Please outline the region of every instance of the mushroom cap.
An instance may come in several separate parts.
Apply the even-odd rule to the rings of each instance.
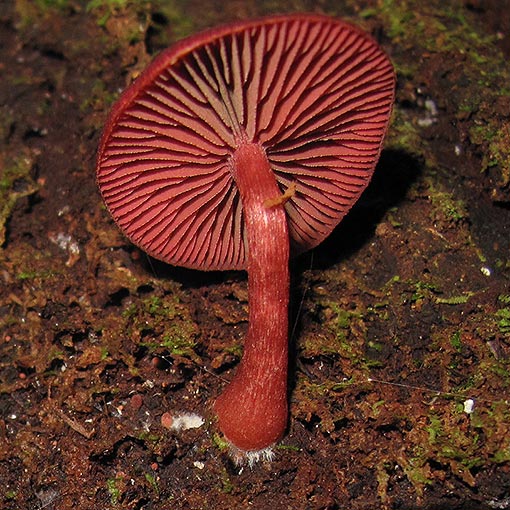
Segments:
[[[309,250],[325,239],[348,211],[368,184],[379,155],[394,101],[395,76],[390,61],[374,40],[360,29],[340,20],[316,14],[292,14],[233,23],[188,37],[161,53],[123,93],[108,117],[100,144],[97,166],[97,181],[107,207],[118,225],[131,240],[152,256],[174,265],[205,270],[246,268],[242,202],[231,172],[232,156],[242,143],[258,143],[265,152],[282,193],[288,190],[285,202],[292,254]]]

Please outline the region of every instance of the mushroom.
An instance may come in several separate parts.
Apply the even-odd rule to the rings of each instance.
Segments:
[[[260,452],[277,442],[285,432],[288,414],[287,391],[289,275],[289,256],[311,249],[325,239],[353,205],[368,184],[378,159],[394,100],[394,71],[388,58],[371,36],[343,21],[317,14],[292,14],[233,23],[186,38],[160,54],[119,98],[107,119],[98,154],[97,179],[101,194],[114,220],[130,240],[152,256],[170,264],[202,270],[247,269],[249,298],[249,324],[242,358],[234,378],[214,404],[219,428],[230,443],[241,452]]]

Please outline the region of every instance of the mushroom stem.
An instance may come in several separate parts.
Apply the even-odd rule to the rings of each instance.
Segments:
[[[237,449],[247,451],[257,451],[271,446],[283,436],[287,421],[288,313],[289,289],[289,237],[284,202],[277,200],[281,193],[263,148],[258,144],[245,142],[240,145],[233,155],[232,172],[239,189],[243,208],[249,292],[249,322],[248,331],[244,344],[244,354],[233,380],[216,401],[215,406],[220,430]]]

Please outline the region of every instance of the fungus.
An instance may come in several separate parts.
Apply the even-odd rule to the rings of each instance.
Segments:
[[[246,269],[248,274],[249,320],[243,355],[234,378],[214,405],[220,430],[234,447],[244,452],[259,452],[277,442],[284,435],[288,412],[287,393],[289,257],[314,247],[329,235],[367,186],[380,153],[394,98],[394,73],[390,61],[374,40],[361,30],[342,21],[316,14],[293,14],[234,23],[191,36],[162,52],[121,96],[108,117],[100,143],[96,177],[103,198],[113,218],[129,239],[149,254],[170,264],[202,270]]]

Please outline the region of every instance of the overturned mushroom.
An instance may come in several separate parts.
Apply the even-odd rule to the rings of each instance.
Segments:
[[[314,247],[330,234],[367,186],[379,155],[394,99],[394,73],[390,62],[374,40],[360,30],[344,22],[324,16],[303,14],[279,16],[227,25],[184,39],[159,55],[119,99],[108,118],[99,148],[97,179],[104,201],[118,225],[133,242],[156,258],[175,265],[204,270],[247,269],[249,290],[249,323],[243,357],[232,381],[214,405],[220,428],[228,440],[241,451],[257,452],[281,439],[287,423],[287,369],[288,347],[289,256]]]

